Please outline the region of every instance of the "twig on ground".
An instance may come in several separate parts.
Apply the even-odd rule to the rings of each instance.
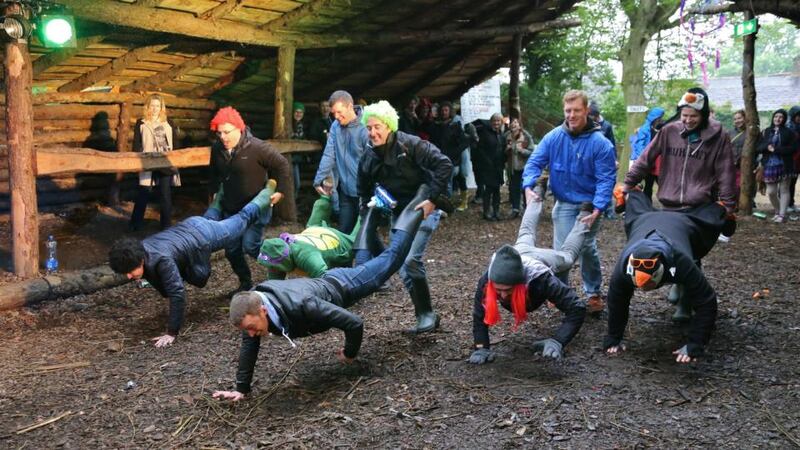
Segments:
[[[57,416],[35,424],[30,425],[25,427],[19,428],[16,432],[17,435],[26,433],[44,426],[51,424],[60,420],[72,414],[72,411],[67,411]]]
[[[25,375],[34,374],[38,374],[48,372],[84,367],[88,367],[92,364],[88,361],[80,361],[82,362],[77,362],[60,364],[34,367],[32,371],[25,373]]]
[[[795,445],[795,446],[800,447],[800,441],[795,437],[788,432],[774,417],[766,408],[762,408],[762,412],[766,414],[773,423],[781,433]]]
[[[363,381],[364,377],[360,376],[350,389],[341,397],[349,400],[352,399],[354,392],[361,382]]]
[[[660,437],[647,434],[631,428],[620,424],[618,424],[612,421],[608,421],[608,423],[622,430],[630,432],[647,438],[652,439],[659,441],[663,441]]]
[[[303,349],[289,367],[281,378],[265,393],[258,397],[256,404],[250,409],[243,420],[237,425],[234,428],[226,437],[229,437],[237,432],[239,428],[245,425],[250,419],[255,410],[277,391],[278,387],[284,382],[296,365],[302,358],[304,354],[304,349]]]

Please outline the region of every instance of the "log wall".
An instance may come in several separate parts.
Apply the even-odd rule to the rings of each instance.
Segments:
[[[132,105],[128,126],[130,131],[124,138],[127,142],[120,148],[129,149],[132,145],[134,124],[141,116],[144,96],[127,94],[47,94],[43,96],[34,96],[34,144],[36,148],[92,148],[105,151],[118,151],[117,135],[119,126],[121,104],[126,101]],[[94,201],[107,202],[112,194],[109,187],[114,184],[116,176],[107,174],[71,174],[37,178],[36,185],[39,206],[44,209],[53,209],[62,206]],[[209,124],[217,106],[212,102],[199,99],[180,99],[167,97],[168,117],[176,125],[178,138],[177,148],[209,145],[211,137]],[[4,110],[0,107],[0,213],[7,213],[9,209],[9,177]],[[272,119],[272,108],[256,108],[248,107],[241,110],[244,119],[257,137],[268,138]],[[205,198],[207,180],[206,170],[202,168],[181,169],[182,186],[179,191]],[[137,174],[121,175],[118,194],[122,200],[133,200],[139,178]]]

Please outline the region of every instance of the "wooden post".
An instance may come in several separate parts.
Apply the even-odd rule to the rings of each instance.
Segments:
[[[296,48],[288,46],[283,46],[278,49],[278,59],[276,79],[273,132],[273,139],[287,139],[292,133],[292,117],[294,69]],[[280,187],[285,196],[282,202],[276,206],[276,212],[279,217],[285,220],[296,221],[296,212],[293,186]],[[287,154],[288,159],[292,158]]]
[[[743,36],[743,55],[742,78],[743,95],[746,117],[746,133],[740,165],[741,175],[740,193],[738,202],[740,214],[751,215],[753,207],[750,194],[756,190],[753,163],[753,157],[759,137],[759,119],[757,107],[754,77],[755,42],[756,33]],[[753,19],[753,12],[745,9],[745,20]]]
[[[26,42],[12,42],[5,45],[4,69],[6,92],[5,117],[8,148],[12,229],[13,265],[15,274],[23,278],[38,276],[39,251],[38,238],[38,208],[35,182],[37,174],[36,159],[33,143],[32,70],[30,56]],[[6,6],[5,15],[24,13],[20,5],[11,3]]]
[[[520,118],[521,114],[519,89],[520,71],[520,57],[522,45],[522,34],[515,34],[513,41],[512,54],[510,70],[509,96],[508,111],[510,118]]]
[[[117,129],[116,152],[126,152],[131,151],[129,144],[131,110],[133,105],[129,102],[123,102],[120,107]],[[120,185],[124,175],[122,172],[115,174],[115,178],[109,193],[109,197],[108,201],[110,206],[117,206],[120,201]]]

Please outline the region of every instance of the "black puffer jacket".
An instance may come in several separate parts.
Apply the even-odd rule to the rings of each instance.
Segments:
[[[398,131],[390,134],[386,144],[376,148],[369,143],[360,161],[358,171],[358,192],[362,205],[366,205],[371,197],[376,183],[382,184],[399,203],[395,211],[401,211],[414,196],[421,184],[427,183],[430,188],[430,199],[435,199],[441,194],[446,194],[453,166],[449,159],[434,145],[413,135]]]
[[[191,217],[142,241],[145,249],[144,277],[162,296],[170,298],[168,333],[175,336],[183,323],[185,303],[185,294],[184,281],[198,287],[204,287],[211,273],[210,260],[211,251],[207,240],[193,224],[196,220],[205,221],[203,217]]]
[[[344,355],[353,359],[360,349],[363,333],[363,320],[357,315],[345,309],[352,304],[343,294],[342,289],[334,279],[324,277],[315,279],[301,278],[286,280],[272,280],[264,282],[255,287],[256,291],[264,292],[280,317],[282,328],[269,321],[268,330],[271,334],[293,338],[303,337],[324,332],[332,328],[341,329],[345,334]],[[236,381],[236,390],[243,393],[249,392],[260,345],[260,337],[251,337],[243,332]]]

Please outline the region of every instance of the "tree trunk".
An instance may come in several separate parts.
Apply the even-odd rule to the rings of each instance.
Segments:
[[[10,198],[12,218],[12,246],[14,273],[23,278],[38,276],[39,253],[38,238],[38,213],[35,183],[37,173],[36,156],[33,146],[33,108],[31,96],[32,68],[27,43],[10,42],[5,45],[4,76],[6,91],[6,103],[5,112],[10,180]],[[6,16],[23,12],[19,4],[9,4],[5,9]]]
[[[646,112],[631,112],[629,108],[638,106],[647,108],[644,92],[644,59],[647,47],[653,36],[660,31],[675,26],[668,19],[678,10],[679,0],[621,0],[621,4],[630,22],[628,36],[620,51],[623,68],[622,86],[626,109],[626,136],[623,143],[623,149],[619,159],[619,167],[616,178],[621,182],[628,170],[631,152],[631,146],[629,138],[642,123],[646,116]]]
[[[652,35],[647,29],[637,28],[631,18],[631,30],[629,36],[621,50],[623,70],[622,81],[623,92],[626,108],[645,105],[644,88],[644,56]],[[627,111],[626,116],[626,138],[623,143],[623,149],[619,157],[619,168],[617,174],[617,182],[622,182],[628,169],[632,149],[628,136],[632,136],[644,120],[646,113]]]
[[[0,310],[9,310],[31,305],[42,301],[68,297],[80,294],[89,294],[96,291],[121,285],[128,281],[124,275],[116,274],[107,266],[101,266],[96,268],[72,272],[66,272],[16,283],[11,283],[0,286]]]
[[[740,164],[741,176],[741,188],[738,202],[740,214],[751,215],[753,207],[749,193],[755,190],[754,168],[752,163],[757,142],[759,138],[759,121],[756,98],[756,91],[754,82],[755,34],[744,36],[742,76],[743,98],[745,106],[746,120],[746,135]],[[753,18],[752,11],[745,10],[745,21]]]
[[[295,47],[279,47],[276,78],[273,135],[273,139],[288,139],[292,133],[293,113],[293,92],[295,60]],[[275,213],[279,218],[290,221],[297,221],[294,194],[294,186],[281,187],[285,197],[275,208]]]

